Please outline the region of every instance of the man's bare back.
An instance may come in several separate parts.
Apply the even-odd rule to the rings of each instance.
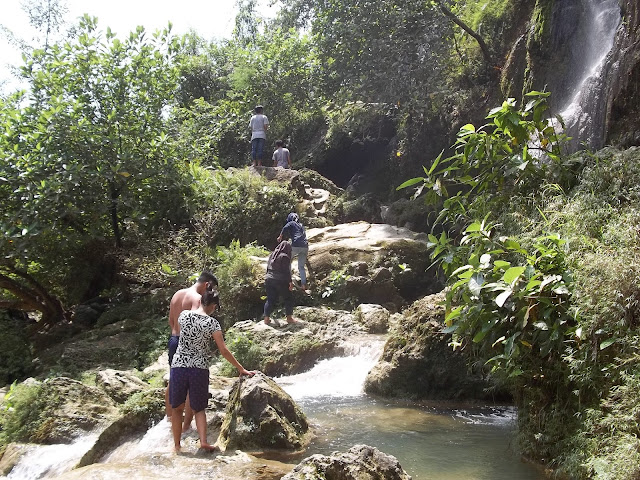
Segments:
[[[177,291],[172,297],[170,302],[169,323],[172,335],[180,335],[180,327],[177,321],[180,313],[184,310],[194,310],[200,307],[201,295],[197,290],[197,285],[195,284],[190,287]]]

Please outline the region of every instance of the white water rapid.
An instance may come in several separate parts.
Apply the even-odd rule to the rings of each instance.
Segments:
[[[382,351],[384,344],[384,339],[378,336],[369,336],[356,339],[345,346],[349,355],[342,357],[337,357],[320,361],[311,370],[300,374],[275,378],[277,382],[295,401],[306,398],[339,397],[355,397],[363,394],[363,386],[367,374],[376,363]]]

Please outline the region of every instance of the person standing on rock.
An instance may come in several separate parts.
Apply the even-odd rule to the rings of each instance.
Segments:
[[[270,316],[274,309],[280,296],[284,301],[286,317],[288,323],[295,323],[293,316],[293,301],[292,294],[293,286],[291,274],[291,259],[292,245],[287,241],[281,241],[274,251],[270,255],[267,262],[267,270],[265,278],[265,287],[267,298],[264,307],[264,324],[270,324]]]
[[[251,131],[251,149],[252,163],[253,167],[262,165],[262,160],[266,143],[266,135],[269,125],[269,121],[266,115],[263,114],[263,106],[261,105],[256,106],[254,112],[256,113],[250,118],[249,127]]]
[[[218,281],[214,274],[208,271],[203,271],[195,283],[189,287],[177,291],[171,298],[170,305],[169,319],[168,321],[171,331],[170,337],[168,342],[169,362],[170,367],[179,342],[180,332],[180,327],[178,323],[178,317],[181,312],[185,310],[194,310],[200,307],[201,295],[207,291],[212,291],[218,287]],[[185,430],[190,427],[193,416],[189,403],[187,402],[184,422]],[[165,404],[166,414],[168,418],[172,418],[172,413],[169,398],[169,387],[165,391]]]
[[[195,412],[195,418],[201,449],[212,451],[216,448],[207,442],[207,423],[205,409],[208,403],[209,369],[212,354],[210,341],[212,336],[221,355],[237,368],[240,375],[252,376],[257,372],[246,370],[235,358],[225,344],[219,322],[211,316],[219,306],[218,292],[206,291],[201,295],[200,306],[195,310],[183,310],[177,320],[181,331],[178,346],[171,365],[169,393],[172,410],[172,431],[175,451],[180,452],[183,421],[182,416],[188,394],[192,410]]]
[[[307,294],[311,294],[307,287],[307,279],[305,270],[308,254],[308,241],[306,235],[305,229],[296,213],[290,213],[287,217],[286,223],[282,229],[277,241],[280,242],[285,238],[290,238],[292,243],[292,259],[297,256],[298,260],[298,268],[302,289]]]
[[[281,167],[287,169],[291,169],[291,164],[290,151],[284,147],[284,142],[281,140],[276,140],[276,149],[273,154],[272,159],[274,167]]]

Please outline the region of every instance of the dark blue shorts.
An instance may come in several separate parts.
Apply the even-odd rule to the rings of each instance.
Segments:
[[[195,413],[204,410],[208,403],[209,369],[195,368],[175,367],[170,370],[169,391],[169,398],[172,408],[176,408],[184,403],[188,394],[191,408]]]
[[[169,366],[171,367],[172,361],[177,349],[179,342],[179,335],[171,335],[168,341]]]

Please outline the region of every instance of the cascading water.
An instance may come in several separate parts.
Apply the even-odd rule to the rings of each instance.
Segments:
[[[321,361],[309,372],[275,379],[300,406],[314,427],[315,439],[303,455],[307,456],[316,453],[327,454],[336,451],[344,452],[356,444],[368,444],[396,457],[414,480],[429,479],[465,480],[469,479],[504,480],[516,478],[520,480],[539,480],[544,476],[533,467],[520,462],[509,441],[515,429],[516,410],[511,407],[472,407],[463,409],[446,406],[435,408],[404,401],[382,401],[368,397],[363,392],[364,380],[382,352],[383,338],[371,336],[352,340],[350,355]]]
[[[556,13],[557,18],[555,22],[560,32],[555,40],[557,44],[569,39],[570,44],[566,61],[564,87],[559,89],[560,114],[564,119],[567,133],[572,139],[570,146],[571,150],[576,150],[582,143],[593,149],[603,147],[607,104],[607,58],[613,47],[617,29],[621,19],[619,0],[580,0],[577,5],[573,2],[563,2]],[[570,38],[564,38],[567,34],[566,29],[571,29]]]

